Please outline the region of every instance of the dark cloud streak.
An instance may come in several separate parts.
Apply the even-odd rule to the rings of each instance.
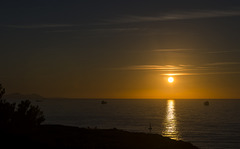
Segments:
[[[114,23],[135,23],[148,22],[167,21],[181,20],[198,19],[214,18],[227,17],[240,16],[240,10],[193,10],[191,11],[179,12],[171,13],[173,12],[167,13],[163,13],[159,15],[153,16],[128,16],[111,21]]]
[[[75,27],[80,25],[68,24],[37,24],[33,25],[8,25],[4,27],[15,28],[31,29],[44,28],[55,28],[70,27]]]

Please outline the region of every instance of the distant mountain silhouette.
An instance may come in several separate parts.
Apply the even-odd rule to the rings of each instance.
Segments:
[[[42,95],[34,94],[28,94],[14,93],[10,93],[12,94],[7,94],[3,96],[3,99],[44,99],[44,97],[40,96]]]

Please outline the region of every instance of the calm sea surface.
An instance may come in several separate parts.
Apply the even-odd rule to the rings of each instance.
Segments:
[[[240,149],[240,100],[207,100],[211,103],[208,107],[203,104],[205,100],[176,100],[134,99],[130,100],[125,99],[119,100],[115,99],[109,100],[111,99],[105,100],[108,104],[101,104],[101,100],[87,99],[45,99],[40,102],[32,101],[33,104],[37,104],[44,112],[46,119],[45,124],[59,124],[83,127],[98,128],[116,128],[136,132],[145,132],[149,133],[149,127],[152,127],[151,133],[155,133],[164,135],[173,139],[188,141],[203,149]]]

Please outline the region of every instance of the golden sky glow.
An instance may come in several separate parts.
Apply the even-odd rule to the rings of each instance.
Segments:
[[[139,3],[119,1],[106,3],[99,1],[58,1],[57,3],[50,1],[33,2],[26,5],[22,2],[4,2],[0,7],[4,13],[0,13],[1,20],[0,31],[1,42],[0,49],[2,49],[0,62],[1,66],[0,82],[6,89],[6,93],[13,93],[17,92],[25,94],[37,93],[45,97],[96,98],[154,98],[158,99],[179,98],[187,99],[212,98],[240,98],[240,42],[240,1],[219,3],[210,1],[189,3],[177,0],[171,1],[150,1]],[[174,83],[167,82],[170,76],[174,78]]]

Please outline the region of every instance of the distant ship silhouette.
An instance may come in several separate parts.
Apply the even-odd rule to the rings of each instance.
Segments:
[[[107,102],[103,100],[102,99],[101,104],[107,104]]]
[[[206,106],[210,105],[209,104],[209,101],[205,101],[204,104]]]

